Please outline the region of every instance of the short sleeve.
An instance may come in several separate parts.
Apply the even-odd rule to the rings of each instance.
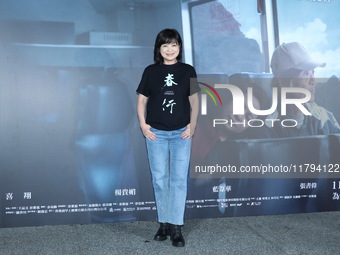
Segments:
[[[190,75],[190,92],[189,94],[190,96],[194,94],[199,92],[200,90],[200,88],[198,84],[197,75],[195,70],[192,66],[192,69]]]
[[[147,97],[151,96],[150,95],[150,90],[148,84],[148,69],[146,68],[143,73],[141,80],[138,87],[136,91],[139,94],[141,94]]]

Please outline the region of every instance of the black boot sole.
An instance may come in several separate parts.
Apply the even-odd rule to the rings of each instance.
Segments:
[[[155,236],[154,239],[156,241],[163,241],[167,239],[167,236]]]
[[[182,242],[176,243],[173,242],[172,245],[176,247],[184,247],[185,245],[186,244]]]

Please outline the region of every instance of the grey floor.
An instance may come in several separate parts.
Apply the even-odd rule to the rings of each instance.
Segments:
[[[128,222],[82,225],[45,226],[39,227],[5,228],[0,229],[0,255],[17,255],[21,254],[34,255],[49,255],[55,254],[66,255],[70,254],[75,255],[137,254],[244,254],[248,255],[261,254],[268,254],[272,255],[279,254],[302,254],[333,255],[340,254],[340,212],[323,212],[321,213],[308,213],[302,214],[228,218],[187,220],[183,232],[187,243],[184,248],[173,247],[170,240],[159,242],[153,241],[153,236],[158,226],[156,222]]]

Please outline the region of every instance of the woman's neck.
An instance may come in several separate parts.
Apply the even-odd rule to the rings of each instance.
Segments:
[[[177,59],[172,61],[166,61],[166,60],[162,63],[165,65],[173,65],[177,63],[179,61]]]

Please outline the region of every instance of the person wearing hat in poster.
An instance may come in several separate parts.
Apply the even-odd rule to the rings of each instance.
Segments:
[[[267,117],[267,120],[272,119],[290,119],[292,123],[290,127],[283,126],[279,121],[276,122],[266,121],[267,128],[254,130],[253,134],[253,138],[293,137],[295,136],[324,135],[340,133],[340,126],[332,113],[324,108],[315,103],[315,85],[314,69],[318,67],[325,67],[326,64],[313,60],[305,48],[299,42],[293,42],[289,43],[284,43],[278,46],[274,51],[271,60],[271,67],[274,77],[272,81],[272,87],[293,87],[306,89],[311,93],[311,99],[303,105],[312,115],[306,115],[298,108],[294,105],[287,105],[287,112],[285,116],[280,116],[280,111],[276,111]],[[289,93],[289,98],[300,98],[304,97],[303,93]]]

